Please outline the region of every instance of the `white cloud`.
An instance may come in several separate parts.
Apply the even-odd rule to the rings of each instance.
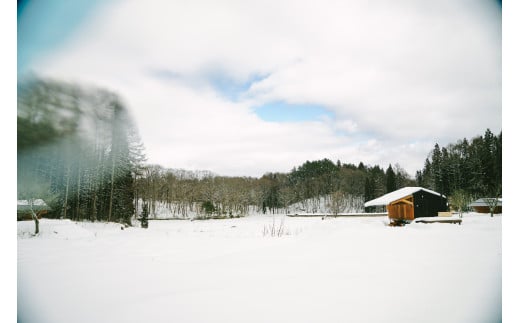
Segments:
[[[177,168],[209,169],[221,174],[258,176],[267,171],[286,171],[307,159],[327,158],[384,165],[397,162],[411,173],[420,168],[434,142],[444,143],[483,133],[486,127],[498,132],[501,128],[501,65],[500,12],[491,1],[322,1],[163,1],[155,2],[134,0],[117,2],[107,6],[68,43],[54,53],[34,63],[34,70],[44,75],[97,84],[115,90],[127,101],[135,116],[146,146],[150,161]],[[335,120],[324,119],[306,123],[280,124],[263,121],[254,114],[251,107],[272,100],[321,105],[335,113]],[[213,88],[207,78],[209,73],[221,73],[238,83],[245,82],[255,75],[265,75],[235,102],[231,102]],[[178,77],[158,77],[151,71],[167,71]]]

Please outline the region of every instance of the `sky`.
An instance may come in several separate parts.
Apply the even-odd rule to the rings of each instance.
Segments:
[[[502,70],[501,3],[492,0],[428,1],[397,0],[393,1],[148,1],[74,1],[24,1],[18,8],[18,76],[31,72],[44,77],[104,87],[119,94],[127,105],[139,129],[149,162],[167,167],[210,171],[227,176],[260,176],[267,172],[286,172],[306,161],[327,158],[348,163],[386,166],[397,163],[412,176],[420,169],[435,143],[444,145],[483,134],[487,127],[496,134],[502,130]]]
[[[107,86],[124,97],[135,117],[145,144],[149,161],[170,167],[192,169],[210,169],[222,174],[259,175],[265,171],[284,171],[306,159],[326,158],[383,165],[398,163],[412,175],[421,167],[434,142],[445,144],[461,138],[482,134],[486,127],[497,133],[504,126],[504,200],[515,200],[518,181],[516,145],[520,74],[518,35],[519,1],[506,1],[504,5],[504,50],[501,54],[501,15],[494,1],[395,1],[317,2],[314,8],[309,2],[220,3],[217,11],[214,4],[146,1],[61,1],[39,0],[40,7],[33,8],[35,1],[17,1],[28,7],[14,19],[15,2],[1,2],[0,18],[2,41],[18,50],[4,50],[0,62],[3,89],[12,89],[1,94],[3,143],[11,158],[2,161],[5,169],[16,169],[14,124],[16,99],[14,79],[31,71],[47,76]],[[518,218],[505,216],[503,230],[503,317],[506,322],[517,318],[518,274],[520,267],[516,258]],[[9,305],[1,315],[8,321],[16,321],[16,301],[12,296],[16,288],[16,266],[7,266],[1,283]],[[1,226],[6,258],[16,262],[16,237],[12,226]],[[285,114],[294,106],[311,107],[306,117],[294,111],[292,124],[286,118],[261,113],[283,103]],[[16,172],[7,172],[12,185],[3,185],[5,200],[16,200]],[[66,13],[54,8],[70,2]],[[503,117],[501,97],[501,69],[503,73]],[[22,41],[20,33],[25,29],[30,40]],[[175,139],[183,136],[190,139],[186,143]],[[212,103],[210,107],[195,103]],[[49,27],[57,23],[62,27]]]

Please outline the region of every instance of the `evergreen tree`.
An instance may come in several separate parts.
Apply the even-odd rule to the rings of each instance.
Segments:
[[[61,82],[32,78],[21,80],[18,85],[18,177],[41,178],[47,185],[49,196],[54,196],[49,216],[77,219],[120,221],[130,224],[130,216],[134,213],[134,187],[135,177],[132,173],[136,168],[138,157],[132,147],[130,135],[135,129],[120,98],[116,95],[103,89],[86,88]]]
[[[391,165],[389,165],[386,171],[386,175],[385,173],[386,179],[386,192],[391,192],[396,190],[397,189],[396,180],[396,176],[393,170]]]
[[[448,196],[450,196],[456,192],[459,197],[463,194],[470,196],[485,196],[496,197],[501,195],[502,169],[501,171],[502,151],[501,144],[502,138],[502,134],[495,136],[488,128],[483,136],[476,136],[470,142],[465,138],[454,144],[450,144],[445,147],[440,148],[437,143],[426,161],[422,170],[416,173],[416,180],[420,185],[437,191]]]

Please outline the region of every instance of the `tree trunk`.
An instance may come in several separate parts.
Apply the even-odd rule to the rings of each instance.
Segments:
[[[93,190],[92,205],[92,214],[91,221],[96,221],[97,219],[97,206],[96,208],[97,202],[97,194],[95,190]]]
[[[134,218],[137,219],[138,215],[138,195],[137,178],[137,169],[134,175]]]
[[[113,155],[112,158],[112,164],[111,181],[110,196],[109,201],[109,205],[108,220],[110,223],[112,214],[113,198],[114,187],[115,169],[115,155]]]
[[[35,222],[35,235],[39,234],[39,221],[36,213],[34,212],[33,207],[33,201],[34,200],[30,199],[29,202],[31,210],[32,217]]]
[[[77,189],[77,196],[76,215],[76,219],[79,220],[80,220],[80,200],[81,182],[81,166],[78,162],[78,170]]]
[[[67,218],[68,197],[70,180],[70,164],[68,167],[67,174],[67,178],[65,194],[64,200],[63,211],[63,218]]]
[[[33,211],[33,218],[35,222],[35,235],[39,234],[39,221],[36,214]]]

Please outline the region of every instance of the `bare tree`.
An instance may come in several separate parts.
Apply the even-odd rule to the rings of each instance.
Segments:
[[[347,197],[344,192],[338,191],[334,191],[330,196],[329,203],[328,201],[327,206],[331,214],[335,217],[342,211],[347,207],[348,201]]]
[[[459,214],[459,217],[462,218],[462,213],[467,207],[471,200],[471,197],[463,190],[458,189],[450,196],[449,201],[449,202]]]
[[[26,200],[29,207],[29,211],[35,224],[35,235],[39,234],[39,212],[45,210],[49,204],[51,204],[56,197],[55,195],[51,193],[50,188],[48,183],[41,180],[33,174],[18,175],[18,199]]]
[[[500,201],[502,200],[498,197],[494,198],[485,198],[483,199],[486,204],[489,208],[490,212],[490,216],[493,217],[495,213],[495,211]]]

